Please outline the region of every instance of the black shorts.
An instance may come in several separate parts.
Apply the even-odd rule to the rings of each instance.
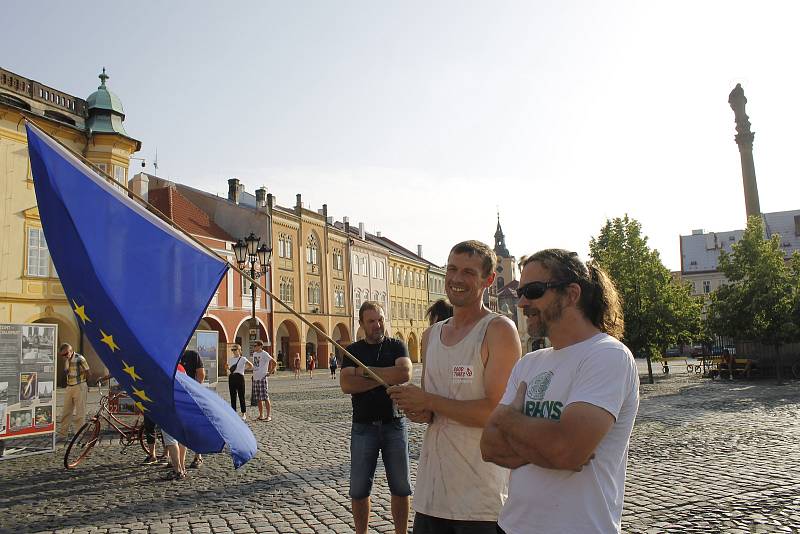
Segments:
[[[494,534],[503,533],[495,521],[479,521],[457,520],[438,518],[417,512],[414,519],[413,530],[414,534]]]

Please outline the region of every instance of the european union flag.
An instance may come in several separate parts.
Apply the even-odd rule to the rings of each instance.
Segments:
[[[109,370],[136,402],[136,406],[172,436],[192,450],[203,453],[221,452],[227,443],[237,468],[253,457],[257,449],[253,433],[229,405],[214,392],[176,370],[179,358],[228,268],[227,264],[149,212],[36,127],[27,122],[28,146],[40,216],[49,251],[67,296],[87,336]]]

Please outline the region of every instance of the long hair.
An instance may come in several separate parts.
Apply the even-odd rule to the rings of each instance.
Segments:
[[[585,264],[579,259],[577,253],[559,249],[545,249],[523,259],[520,263],[521,268],[532,262],[538,262],[548,270],[552,276],[554,281],[561,281],[577,283],[581,288],[581,295],[577,306],[591,322],[596,327],[601,331],[618,339],[622,338],[624,331],[624,318],[620,298],[613,282],[605,271],[594,261],[590,261]],[[564,292],[566,288],[559,288],[558,291]]]
[[[445,298],[441,298],[430,305],[425,314],[431,324],[450,318],[453,314],[453,307]]]

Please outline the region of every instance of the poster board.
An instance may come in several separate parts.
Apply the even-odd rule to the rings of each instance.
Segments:
[[[217,331],[196,330],[192,336],[186,348],[197,351],[202,359],[204,367],[206,371],[204,383],[207,387],[216,388],[218,381],[218,351],[219,335]]]
[[[56,369],[58,326],[49,324],[16,324],[0,323],[0,460],[8,459],[55,450],[56,388]]]

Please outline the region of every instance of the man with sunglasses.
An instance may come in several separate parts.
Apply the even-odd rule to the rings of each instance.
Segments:
[[[518,294],[520,307],[527,319],[528,333],[533,337],[548,337],[553,346],[525,355],[514,368],[502,401],[492,415],[484,431],[481,444],[484,459],[512,469],[508,497],[499,519],[499,531],[511,534],[542,532],[620,532],[628,445],[639,402],[637,369],[632,354],[618,339],[623,333],[623,316],[615,287],[603,270],[593,262],[584,265],[573,252],[549,248],[523,260]]]
[[[496,534],[497,518],[507,493],[508,470],[482,460],[479,444],[483,427],[501,398],[511,371],[522,353],[517,328],[510,320],[487,309],[483,304],[483,293],[495,279],[496,256],[488,246],[478,241],[467,241],[454,246],[448,258],[444,288],[453,307],[453,316],[432,326],[424,332],[421,341],[424,366],[422,388],[409,384],[388,388],[392,399],[416,422],[428,423],[419,460],[413,502],[415,513],[414,534]]]

